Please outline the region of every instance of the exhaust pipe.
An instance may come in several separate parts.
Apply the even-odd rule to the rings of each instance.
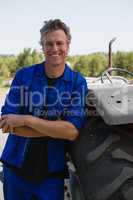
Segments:
[[[112,44],[116,39],[116,37],[114,37],[111,41],[110,39],[109,46],[109,50],[108,57],[109,59],[108,68],[112,68]]]

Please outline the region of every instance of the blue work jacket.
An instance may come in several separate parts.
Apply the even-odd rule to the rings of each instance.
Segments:
[[[29,67],[25,67],[21,69],[17,72],[13,81],[9,92],[6,98],[5,103],[1,111],[2,115],[7,114],[29,114],[38,117],[42,117],[46,114],[48,120],[55,120],[62,119],[71,122],[78,130],[82,127],[84,122],[85,116],[84,108],[85,96],[87,92],[87,87],[86,80],[78,73],[71,70],[69,66],[65,65],[65,69],[63,75],[57,81],[54,86],[48,89],[47,84],[47,78],[45,72],[45,62],[39,64],[33,65]],[[24,161],[28,146],[31,139],[30,138],[17,136],[10,133],[3,151],[1,158],[2,161],[16,167],[21,167]],[[50,138],[48,142],[48,168],[49,172],[53,172],[57,171],[64,170],[66,165],[65,158],[65,146],[66,140],[62,139],[58,139]],[[44,111],[46,99],[47,97],[47,114],[43,112]]]

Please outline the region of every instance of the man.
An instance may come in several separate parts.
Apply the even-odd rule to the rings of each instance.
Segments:
[[[4,165],[4,194],[5,200],[29,200],[33,199],[42,200],[64,200],[64,179],[66,171],[65,148],[67,141],[73,141],[78,137],[80,128],[83,126],[84,120],[84,102],[87,88],[85,79],[79,74],[71,70],[66,63],[65,65],[71,39],[69,28],[59,19],[46,21],[40,31],[41,35],[41,43],[43,51],[45,55],[45,62],[21,69],[17,72],[12,84],[4,105],[2,109],[2,115],[0,121],[0,128],[2,128],[3,133],[9,132],[9,134],[1,159]]]

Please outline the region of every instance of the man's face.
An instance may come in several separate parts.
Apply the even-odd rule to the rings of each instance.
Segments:
[[[52,66],[55,66],[64,65],[67,55],[69,47],[68,40],[67,42],[67,37],[63,30],[60,29],[49,33],[46,33],[43,42],[43,48],[45,56],[46,63]]]

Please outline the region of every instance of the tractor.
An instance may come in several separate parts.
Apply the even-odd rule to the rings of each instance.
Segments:
[[[115,39],[115,38],[109,42],[109,64],[108,69],[103,72],[100,77],[86,77],[89,91],[86,100],[86,108],[87,118],[84,127],[81,129],[79,138],[70,145],[70,159],[68,163],[70,180],[70,187],[72,200],[133,200],[133,79],[133,72],[130,72],[125,69],[112,67],[112,59],[111,46]],[[124,77],[124,73],[128,75],[129,79]],[[118,76],[118,72],[123,75]]]

